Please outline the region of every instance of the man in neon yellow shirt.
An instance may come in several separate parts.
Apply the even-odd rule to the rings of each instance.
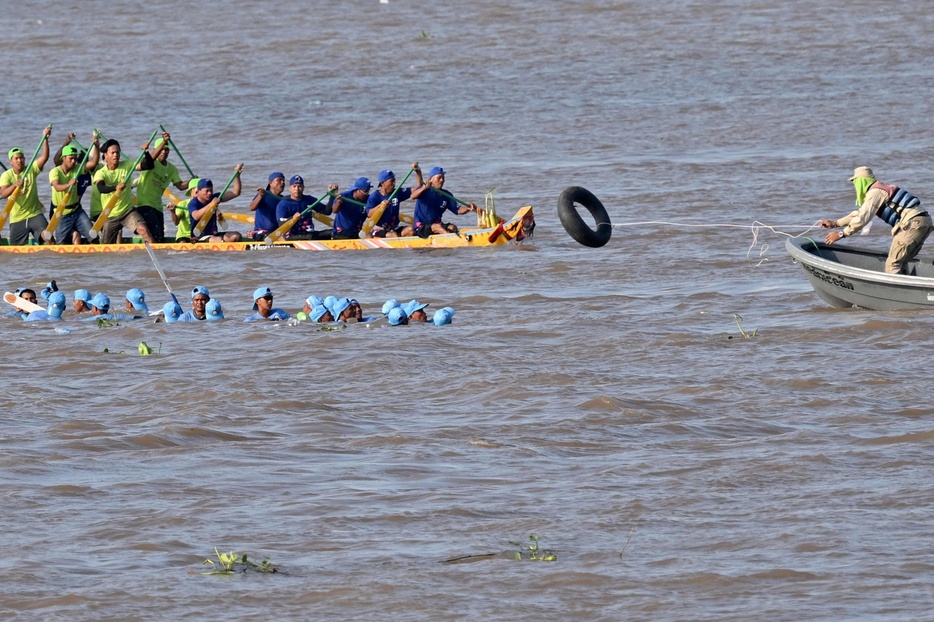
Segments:
[[[133,206],[132,190],[123,181],[135,170],[150,170],[153,166],[153,161],[149,153],[149,143],[143,145],[142,159],[137,167],[135,161],[125,160],[120,162],[121,152],[119,143],[113,139],[109,139],[100,147],[104,158],[104,166],[94,173],[93,183],[100,191],[102,205],[107,206],[115,192],[119,192],[119,196],[101,231],[101,244],[119,243],[124,226],[139,235],[146,241],[153,243],[152,238],[144,220]]]
[[[137,210],[144,220],[154,241],[160,243],[164,241],[165,235],[165,224],[162,201],[162,195],[170,183],[180,190],[184,191],[188,189],[188,183],[181,180],[177,167],[173,164],[168,162],[170,136],[167,132],[163,132],[162,137],[156,141],[150,154],[154,163],[153,169],[141,172],[137,186]]]
[[[86,239],[90,239],[90,231],[93,224],[81,204],[85,190],[91,184],[92,174],[99,163],[99,141],[95,131],[92,141],[90,152],[82,170],[78,168],[82,155],[77,148],[70,144],[64,145],[53,160],[60,160],[61,164],[53,168],[48,175],[52,190],[52,209],[57,208],[60,204],[65,203],[64,212],[54,233],[54,239],[57,244],[80,244],[82,236]]]
[[[47,127],[44,131],[39,153],[29,170],[25,170],[27,163],[22,149],[18,147],[11,148],[8,155],[12,167],[0,176],[0,199],[7,200],[17,188],[19,189],[10,214],[10,245],[25,245],[28,241],[30,233],[37,243],[42,243],[41,234],[48,224],[38,197],[36,178],[43,168],[49,157],[48,138],[51,132],[51,127]]]

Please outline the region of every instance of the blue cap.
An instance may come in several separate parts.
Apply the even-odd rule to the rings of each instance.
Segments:
[[[65,295],[58,291],[54,291],[49,297],[49,301],[48,312],[51,317],[60,318],[66,306],[67,302]]]
[[[390,311],[394,308],[399,307],[399,303],[394,299],[390,299],[383,304],[382,311],[383,315],[388,315]]]
[[[191,296],[192,301],[196,295],[202,295],[206,296],[210,298],[209,290],[203,286],[197,286],[192,289]]]
[[[312,307],[310,317],[313,322],[319,322],[324,315],[330,311],[323,305],[317,305]]]
[[[361,190],[367,192],[372,188],[372,185],[368,178],[364,177],[358,177],[355,181],[352,187],[353,190]]]
[[[453,316],[453,312],[448,308],[444,308],[436,311],[433,317],[433,322],[436,326],[440,326],[450,324]]]
[[[302,177],[300,175],[296,175],[290,178],[290,185],[294,185],[299,184],[304,185],[304,181]]]
[[[446,174],[443,168],[439,167],[434,167],[429,171],[428,176],[429,178],[433,177],[436,175],[444,175]]]
[[[391,309],[387,316],[389,321],[390,325],[399,325],[407,323],[408,317],[404,310],[400,307],[396,307]]]
[[[284,175],[282,172],[276,171],[271,173],[270,173],[268,177],[268,182],[272,182],[276,179],[281,178],[284,180]]]
[[[166,302],[163,307],[164,318],[167,323],[175,323],[183,313],[182,308],[174,301]]]
[[[200,178],[197,184],[197,189],[199,190],[207,188],[213,188],[213,184],[210,178]]]
[[[382,183],[386,181],[391,179],[395,179],[395,175],[393,171],[389,169],[385,169],[379,173],[378,180],[379,183]]]
[[[109,297],[102,293],[97,293],[91,300],[89,303],[89,306],[97,308],[105,312],[105,313],[109,311],[110,305],[110,301]]]
[[[427,303],[421,303],[417,300],[414,299],[400,306],[405,310],[407,316],[411,316],[415,311],[420,310],[425,308],[430,305]]]
[[[91,294],[88,290],[84,289],[79,289],[75,291],[74,296],[73,295],[74,300],[80,300],[84,302],[90,306],[90,302],[92,298]]]
[[[333,316],[333,307],[337,300],[336,296],[328,296],[324,299],[323,303],[325,307],[332,311]]]
[[[150,312],[145,302],[145,295],[143,291],[138,288],[132,288],[127,292],[126,297],[135,310],[141,311],[147,314]]]
[[[310,295],[306,300],[309,306],[313,308],[317,306],[324,306],[324,300],[320,296],[314,295]]]
[[[268,295],[273,295],[272,290],[268,287],[260,287],[253,291],[253,298],[254,302],[253,306],[253,310],[257,310],[258,308],[255,301]]]
[[[340,298],[332,305],[331,310],[334,320],[339,320],[341,313],[345,310],[350,307],[350,300],[347,298]]]
[[[206,303],[205,310],[207,320],[217,320],[224,319],[222,308],[220,302],[216,299],[211,299]]]

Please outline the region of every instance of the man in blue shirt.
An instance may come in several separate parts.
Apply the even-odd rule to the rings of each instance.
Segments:
[[[256,312],[244,321],[253,322],[263,320],[275,321],[282,320],[288,320],[290,316],[284,310],[277,308],[273,308],[273,293],[269,287],[260,287],[255,290],[253,294],[254,301],[253,308]]]
[[[289,192],[288,196],[280,200],[276,208],[277,227],[283,225],[296,214],[300,214],[313,205],[312,210],[302,216],[284,236],[286,239],[299,240],[314,240],[331,239],[331,230],[315,231],[313,213],[316,212],[327,215],[331,214],[334,201],[333,193],[325,205],[313,196],[304,194],[304,182],[302,176],[296,175],[290,179]],[[331,184],[328,189],[329,193],[335,192],[339,187],[335,184]]]
[[[400,203],[410,198],[412,193],[412,188],[402,188],[389,200],[396,188],[396,178],[392,170],[388,169],[380,172],[378,179],[378,186],[369,196],[366,207],[367,216],[370,217],[375,209],[385,203],[382,214],[370,232],[370,237],[406,237],[414,234],[414,228],[400,224]],[[419,165],[415,162],[412,167],[418,178],[418,186],[425,185]]]
[[[202,286],[197,286],[193,288],[191,295],[192,309],[180,315],[177,321],[184,322],[193,322],[204,321],[207,319],[206,310],[206,305],[211,299],[208,288]]]
[[[203,230],[196,241],[203,242],[236,242],[242,239],[241,233],[233,231],[223,232],[218,231],[216,206],[220,203],[229,201],[239,196],[241,191],[240,173],[243,165],[236,165],[235,170],[236,174],[230,189],[222,196],[218,193],[214,193],[212,180],[205,178],[200,179],[188,204],[189,219],[193,238],[197,235],[195,230],[200,218],[213,208],[214,210]]]
[[[367,215],[365,207],[372,185],[367,177],[358,177],[350,189],[340,194],[332,207],[335,214],[333,239],[357,239]]]
[[[446,210],[459,215],[465,214],[471,211],[477,211],[476,206],[472,203],[466,206],[459,207],[451,194],[442,191],[445,180],[445,171],[440,167],[434,167],[429,172],[427,183],[418,185],[412,190],[411,197],[416,199],[414,218],[414,226],[415,234],[422,238],[426,238],[433,234],[458,233],[458,227],[452,223],[442,223],[442,217]]]
[[[285,178],[283,173],[276,171],[268,175],[268,182],[265,189],[259,187],[249,206],[250,210],[254,212],[254,229],[246,234],[248,238],[260,240],[264,239],[267,234],[278,227],[276,216],[276,210],[279,203],[283,198],[282,194],[285,187]]]

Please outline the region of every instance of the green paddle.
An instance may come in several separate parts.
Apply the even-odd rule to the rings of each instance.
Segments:
[[[175,152],[186,168],[186,169],[192,178],[197,177],[192,170],[178,149],[174,141],[170,137],[168,142],[170,146]],[[163,125],[160,125],[160,130],[165,133],[169,133],[165,129]]]

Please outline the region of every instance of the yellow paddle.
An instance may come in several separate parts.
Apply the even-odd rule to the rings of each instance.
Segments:
[[[86,149],[82,160],[75,170],[74,178],[75,184],[68,190],[60,203],[56,208],[46,228],[41,234],[42,238],[48,242],[52,239],[53,234],[61,218],[64,214],[64,209],[69,204],[69,200],[77,190],[77,177],[81,175],[90,153],[91,149]],[[95,128],[93,139],[96,140],[99,134]],[[63,243],[59,239],[57,243]]]
[[[389,198],[379,204],[375,209],[374,213],[367,218],[361,229],[364,238],[368,237],[372,229],[382,216],[384,211],[392,201],[396,194],[402,187],[415,169],[415,166],[411,167],[401,183],[397,184]],[[414,164],[417,166],[417,162]]]
[[[276,229],[266,235],[265,240],[266,245],[270,246],[288,232],[299,220],[303,216],[310,211],[326,197],[335,195],[330,191],[323,195],[301,212],[295,214]],[[318,213],[312,215],[318,219]]]
[[[20,192],[21,187],[17,185],[9,196],[6,204],[0,214],[0,230],[5,225]],[[26,167],[23,171],[23,175],[27,174],[36,160],[44,142],[47,138],[44,132],[32,158]],[[47,129],[51,129],[52,125],[48,124]]]
[[[97,236],[114,208],[122,190],[115,190],[107,204],[102,210],[91,230],[92,235]],[[147,152],[149,145],[155,137],[158,131],[157,129],[152,134],[146,144],[146,149],[143,149],[133,165],[130,169],[122,182],[125,187],[129,182],[133,174]]]

